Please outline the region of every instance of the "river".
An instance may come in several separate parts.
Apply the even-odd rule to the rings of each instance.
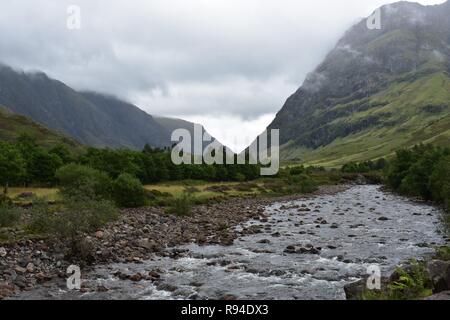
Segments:
[[[325,195],[303,200],[275,203],[265,208],[269,219],[251,220],[237,227],[239,231],[254,230],[252,234],[245,234],[238,238],[231,247],[189,245],[168,249],[177,252],[176,257],[161,257],[137,264],[115,264],[99,267],[82,275],[85,286],[94,288],[101,286],[110,289],[105,292],[90,292],[67,291],[64,279],[42,285],[31,291],[19,294],[15,299],[220,299],[229,294],[239,299],[345,299],[343,286],[362,277],[371,265],[379,266],[383,275],[388,276],[397,265],[411,258],[418,258],[434,252],[429,246],[445,244],[446,240],[441,221],[442,212],[434,207],[385,192],[379,186],[367,185],[353,187],[334,195]],[[135,282],[119,279],[118,272],[129,274],[146,273],[155,269],[161,276],[160,280]]]

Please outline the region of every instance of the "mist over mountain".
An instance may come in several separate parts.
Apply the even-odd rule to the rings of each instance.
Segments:
[[[123,101],[115,97],[93,92],[79,92],[59,81],[50,78],[42,72],[28,73],[14,70],[8,66],[0,65],[0,104],[6,107],[12,112],[29,118],[52,129],[72,137],[83,144],[98,147],[142,149],[146,143],[154,147],[166,147],[171,145],[171,134],[175,127],[193,129],[194,124],[190,122],[167,118],[155,120],[155,118],[132,104]]]
[[[407,2],[400,2],[381,7],[381,30],[369,30],[365,19],[348,30],[322,63],[307,78],[301,87],[289,98],[268,129],[280,129],[283,159],[335,165],[351,160],[362,160],[384,156],[401,147],[406,147],[422,142],[430,142],[447,145],[450,137],[450,18],[450,1],[440,5],[428,6]]]

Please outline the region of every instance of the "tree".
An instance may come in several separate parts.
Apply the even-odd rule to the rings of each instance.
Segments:
[[[49,153],[52,154],[56,155],[62,160],[63,164],[68,164],[75,161],[74,157],[72,153],[67,146],[62,144],[59,144],[49,150]]]
[[[12,144],[0,141],[0,183],[4,188],[4,194],[7,194],[8,190],[8,186],[13,183],[19,182],[21,178],[23,178],[25,174],[25,163],[19,151]]]
[[[38,148],[31,157],[31,161],[28,165],[28,173],[31,178],[32,182],[37,182],[43,184],[53,184],[55,181],[55,176],[56,170],[62,166],[63,162],[57,154],[49,153],[45,150],[41,148]]]
[[[125,173],[119,176],[116,180],[113,185],[113,193],[115,202],[118,206],[123,207],[131,208],[144,206],[146,202],[145,195],[145,191],[140,181],[136,178],[129,174]]]
[[[447,209],[450,209],[450,156],[445,156],[439,161],[434,169],[430,179],[431,190],[434,200],[444,203]]]
[[[105,173],[100,171],[86,166],[75,164],[70,164],[58,169],[56,173],[56,177],[60,184],[60,190],[62,194],[70,197],[83,195],[84,197],[96,200],[109,199],[111,198],[112,188],[112,179]]]

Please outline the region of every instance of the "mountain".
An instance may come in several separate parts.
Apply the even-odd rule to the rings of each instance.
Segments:
[[[302,86],[288,99],[268,129],[280,129],[281,156],[285,161],[304,162],[313,164],[335,166],[351,161],[367,160],[389,155],[398,148],[408,147],[421,142],[448,145],[450,138],[450,0],[440,5],[428,6],[407,2],[400,2],[381,7],[381,30],[369,30],[365,19],[351,28],[346,33],[315,71],[308,75]]]
[[[199,125],[191,122],[180,119],[174,118],[170,118],[157,116],[153,115],[154,119],[158,123],[163,127],[169,132],[169,139],[172,132],[177,129],[185,129],[189,131],[193,142],[194,136],[194,129],[195,125]],[[207,147],[213,142],[217,142],[230,154],[235,154],[232,150],[225,146],[219,141],[210,134],[201,124],[202,134],[205,135],[205,133],[211,137],[211,141],[203,141],[202,146],[203,151],[195,153],[197,155],[201,155],[201,153],[206,150]]]
[[[82,149],[82,146],[77,142],[70,138],[55,132],[43,126],[36,123],[25,117],[13,113],[5,107],[0,106],[0,141],[15,141],[21,134],[26,134],[36,139],[37,144],[43,147],[50,148],[59,144],[66,145],[70,150]]]
[[[193,136],[194,128],[195,124],[181,119],[175,118],[160,117],[160,116],[153,115],[153,117],[155,121],[169,132],[172,133],[174,130],[179,129],[184,129],[188,130]]]
[[[12,112],[29,117],[33,120],[52,129],[70,136],[84,144],[97,147],[104,147],[141,149],[147,143],[155,147],[170,146],[169,133],[149,115],[137,107],[113,97],[94,93],[79,92],[59,81],[49,78],[45,73],[30,73],[20,72],[6,66],[0,66],[0,105],[6,106]]]

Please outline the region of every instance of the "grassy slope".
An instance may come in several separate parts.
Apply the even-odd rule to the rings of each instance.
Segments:
[[[378,106],[368,110],[354,113],[349,116],[335,120],[337,122],[352,122],[375,115],[386,114],[382,124],[372,127],[362,132],[337,139],[327,146],[312,150],[284,145],[281,150],[282,158],[288,161],[294,160],[311,164],[331,167],[338,166],[351,161],[359,161],[378,158],[390,155],[399,148],[412,146],[418,143],[434,143],[440,145],[449,145],[450,137],[450,79],[447,73],[441,72],[436,72],[415,80],[408,79],[395,82],[387,89],[369,98],[370,103]],[[346,108],[346,104],[333,107],[337,109]]]
[[[63,144],[74,150],[82,148],[80,144],[72,139],[64,136],[42,126],[23,116],[17,115],[10,112],[7,109],[0,106],[0,141],[13,141],[18,138],[22,134],[27,134],[35,138],[38,144],[48,148],[59,144]]]

